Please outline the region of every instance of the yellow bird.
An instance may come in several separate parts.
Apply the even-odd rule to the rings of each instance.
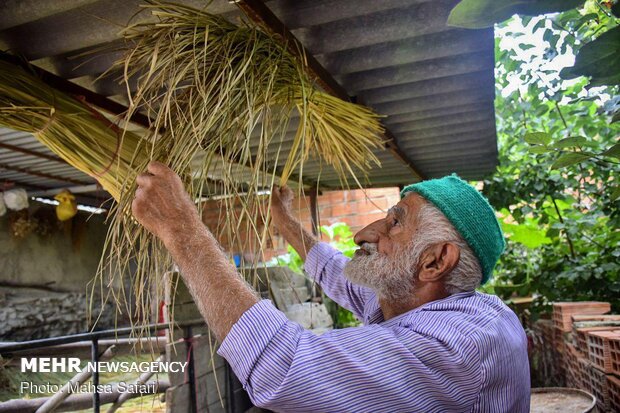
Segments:
[[[65,189],[58,194],[54,197],[59,203],[56,207],[56,215],[60,221],[66,221],[70,219],[77,214],[77,204],[75,196],[72,193]]]

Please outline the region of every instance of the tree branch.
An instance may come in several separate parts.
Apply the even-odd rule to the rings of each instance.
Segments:
[[[569,234],[568,235],[568,231],[564,230],[564,231],[572,258],[576,260],[576,255],[572,241]],[[550,196],[557,214],[558,214],[559,221],[563,224],[564,224],[564,220],[562,216],[561,212],[558,206],[554,197]]]

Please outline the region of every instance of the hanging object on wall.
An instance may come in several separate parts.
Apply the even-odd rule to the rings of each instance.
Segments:
[[[24,239],[31,233],[36,229],[37,223],[29,214],[28,209],[22,209],[22,210],[14,212],[13,211],[9,217],[9,230],[12,236],[16,239],[20,240]]]
[[[28,208],[29,205],[27,192],[23,189],[12,189],[4,192],[3,198],[7,208],[14,211],[19,211]]]
[[[3,195],[0,195],[0,217],[5,215],[7,211],[6,205],[5,204]]]
[[[60,203],[56,207],[56,215],[60,221],[66,221],[74,217],[77,213],[77,204],[75,196],[69,191],[65,189],[55,196],[54,199]]]

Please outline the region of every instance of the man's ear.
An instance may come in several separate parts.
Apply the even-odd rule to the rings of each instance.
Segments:
[[[428,248],[423,253],[420,261],[419,280],[427,282],[435,282],[440,280],[454,269],[458,263],[460,258],[460,250],[458,246],[450,242],[446,242],[436,244]]]

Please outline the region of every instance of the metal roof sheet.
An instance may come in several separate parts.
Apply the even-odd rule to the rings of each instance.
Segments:
[[[478,179],[493,170],[498,160],[494,114],[494,43],[492,30],[466,30],[447,27],[445,23],[449,12],[458,0],[272,0],[265,3],[357,102],[370,106],[385,117],[384,124],[390,129],[403,152],[423,174],[430,178],[456,172],[466,179]],[[141,0],[8,0],[0,3],[0,48],[24,56],[35,65],[119,102],[126,102],[124,86],[118,84],[113,77],[95,80],[118,56],[112,53],[86,57],[77,56],[85,51],[119,40],[119,31],[128,23],[153,19],[148,13],[140,9]],[[0,165],[7,164],[17,168],[90,184],[95,181],[66,164],[0,148]],[[418,179],[405,164],[386,150],[375,151],[383,166],[369,171],[368,186],[384,186],[408,184]],[[0,168],[0,181],[9,180],[35,187],[49,188],[70,186],[74,183]],[[0,129],[0,143],[11,144],[49,155],[50,151],[28,134]],[[333,170],[311,159],[304,167],[304,176],[314,181],[320,176],[321,185],[336,188],[340,184]],[[235,19],[242,14],[235,5],[223,0],[214,0],[207,10]],[[202,8],[206,2],[199,0],[184,0],[180,3]],[[294,133],[288,133],[286,139],[291,140]]]

